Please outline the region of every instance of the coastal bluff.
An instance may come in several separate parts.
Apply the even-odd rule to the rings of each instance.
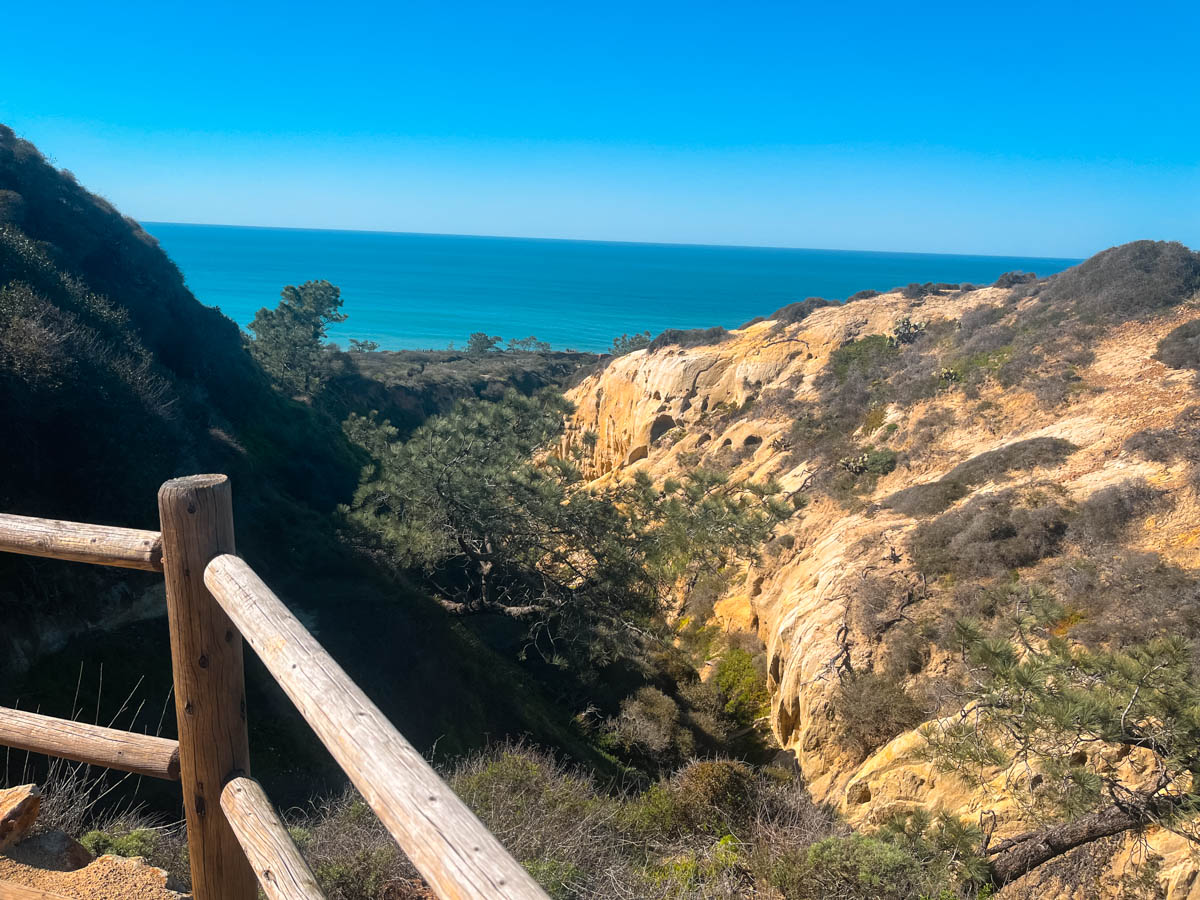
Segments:
[[[1146,315],[1117,317],[1090,331],[1084,347],[1061,346],[1039,361],[1044,382],[1061,362],[1071,373],[1064,395],[1046,402],[1035,380],[999,379],[986,372],[964,390],[969,371],[935,371],[941,382],[923,396],[876,404],[865,422],[843,437],[866,457],[883,449],[891,463],[842,492],[811,490],[814,482],[856,469],[855,458],[832,461],[805,452],[796,420],[832,401],[831,386],[850,349],[876,345],[907,327],[941,329],[948,335],[982,320],[1018,332],[1023,313],[1047,301],[1009,286],[947,290],[917,296],[898,290],[850,303],[817,308],[799,321],[763,320],[690,347],[679,344],[619,356],[570,391],[576,408],[563,447],[582,449],[586,476],[600,483],[642,471],[661,481],[703,464],[729,467],[737,479],[776,479],[798,507],[757,562],[744,568],[715,605],[713,620],[726,630],[749,632],[766,644],[771,729],[781,746],[794,752],[814,798],[837,808],[853,826],[877,824],[899,809],[947,812],[970,822],[997,815],[996,840],[1029,827],[1026,814],[1000,796],[971,786],[921,758],[919,731],[907,729],[864,756],[837,739],[837,696],[842,673],[886,672],[913,689],[939,684],[956,669],[955,653],[936,642],[916,642],[913,625],[952,616],[959,595],[954,576],[928,577],[914,561],[913,542],[932,520],[990,497],[1052,492],[1061,509],[1075,509],[1134,482],[1167,499],[1137,517],[1100,551],[1073,551],[1066,566],[1086,567],[1104,591],[1136,590],[1137,582],[1103,556],[1148,560],[1177,574],[1200,570],[1200,531],[1194,472],[1188,459],[1138,451],[1150,435],[1177,434],[1199,398],[1192,370],[1164,363],[1163,341],[1200,317],[1195,304],[1184,303]],[[1183,838],[1152,827],[1143,846],[1135,839],[1105,841],[1103,860],[1116,897],[1123,863],[1148,851],[1161,857],[1156,877],[1167,898],[1200,897],[1200,871]],[[1066,579],[1062,552],[1022,564],[1007,576],[1032,586]],[[1075,897],[1070,879],[1047,868],[1036,873],[1038,887],[1010,884],[1006,896],[1024,888],[1044,897]],[[1096,630],[1125,628],[1120,610],[1108,608],[1079,613]],[[1000,465],[1013,449],[1040,450],[1024,462]],[[1175,602],[1183,609],[1196,601],[1187,579]],[[1084,542],[1071,530],[1061,547]]]

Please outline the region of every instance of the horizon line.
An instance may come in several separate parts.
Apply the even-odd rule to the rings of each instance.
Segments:
[[[938,256],[1039,260],[1066,262],[1080,262],[1088,257],[1062,257],[1016,254],[848,249],[752,244],[729,244],[675,241],[646,241],[468,233],[456,232],[429,232],[360,228],[328,228],[304,226],[253,225],[205,222],[188,222],[138,219],[139,226],[156,225],[312,232],[331,232],[353,234],[375,234],[405,236],[472,238],[495,240],[520,240],[575,243],[585,243],[671,247],[723,248],[859,254],[884,254],[915,257]]]

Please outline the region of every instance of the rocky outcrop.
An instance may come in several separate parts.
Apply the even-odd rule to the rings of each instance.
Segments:
[[[882,502],[902,490],[935,482],[978,456],[1039,437],[1069,442],[1073,451],[1017,472],[1006,472],[968,484],[954,505],[1001,489],[1053,485],[1069,503],[1082,501],[1100,489],[1137,479],[1171,495],[1171,504],[1132,527],[1125,549],[1154,552],[1162,562],[1188,571],[1200,569],[1200,541],[1195,490],[1186,463],[1150,460],[1127,449],[1126,441],[1137,433],[1168,428],[1199,397],[1190,371],[1169,368],[1154,358],[1159,341],[1176,326],[1198,316],[1194,308],[1178,307],[1155,318],[1114,325],[1096,337],[1069,401],[1058,406],[1039,403],[1029,390],[986,381],[970,395],[950,388],[906,406],[883,409],[872,427],[885,430],[902,463],[849,504],[815,494],[810,506],[781,526],[773,552],[751,567],[715,608],[726,628],[754,631],[767,646],[772,729],[781,745],[795,752],[813,795],[840,808],[855,825],[879,821],[890,809],[915,805],[977,817],[982,807],[1005,814],[995,802],[913,756],[917,733],[903,734],[862,761],[833,740],[831,698],[840,668],[877,669],[887,641],[855,621],[847,599],[868,576],[915,587],[924,583],[905,548],[919,520]],[[801,495],[821,463],[790,451],[788,402],[822,402],[820,383],[834,351],[860,336],[889,334],[901,318],[953,322],[977,307],[1002,304],[1009,292],[991,288],[913,300],[895,292],[851,304],[820,309],[795,325],[764,320],[714,345],[639,351],[615,359],[570,392],[577,409],[563,444],[583,453],[585,474],[600,481],[623,478],[636,469],[663,479],[708,461],[732,467],[738,478],[777,478],[785,493]],[[1158,871],[1170,897],[1190,897],[1198,869],[1179,856],[1175,838],[1164,832],[1150,841],[1171,854]],[[923,662],[924,675],[946,669],[951,662],[934,647]],[[918,590],[915,603],[936,603],[937,587]]]
[[[35,785],[24,785],[0,790],[0,851],[21,840],[28,832],[36,820],[40,810],[42,791]]]
[[[35,825],[41,806],[42,791],[34,784],[0,790],[0,883],[10,883],[46,891],[49,895],[88,900],[176,900],[185,896],[168,888],[168,875],[164,870],[149,865],[142,859],[105,855],[97,858],[77,841],[57,829],[29,835]]]

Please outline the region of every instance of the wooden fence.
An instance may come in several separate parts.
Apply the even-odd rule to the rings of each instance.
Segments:
[[[243,669],[243,640],[252,648],[437,895],[445,899],[547,898],[541,889],[244,561],[236,556],[230,484],[224,475],[199,475],[168,481],[158,492],[161,533],[0,514],[0,551],[164,573],[179,740],[172,741],[0,707],[0,745],[182,783],[193,890],[195,900],[255,900],[259,886],[270,900],[308,900],[324,896],[260,785],[251,778]],[[0,882],[0,900],[48,895]]]

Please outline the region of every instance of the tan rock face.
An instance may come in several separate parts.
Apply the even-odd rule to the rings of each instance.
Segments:
[[[21,840],[28,832],[35,822],[40,810],[42,791],[35,785],[29,784],[8,789],[0,790],[0,851]]]
[[[936,481],[957,465],[986,452],[1035,437],[1063,438],[1080,448],[1057,464],[1004,476],[1003,488],[1048,483],[1076,502],[1099,489],[1137,477],[1172,493],[1172,508],[1139,524],[1128,538],[1130,547],[1156,551],[1165,562],[1190,570],[1200,568],[1200,532],[1195,494],[1182,465],[1150,462],[1125,450],[1125,440],[1143,429],[1169,427],[1177,415],[1198,400],[1191,373],[1168,368],[1153,359],[1160,338],[1198,312],[1185,308],[1149,321],[1110,328],[1093,347],[1093,360],[1078,370],[1082,387],[1064,407],[1044,408],[1026,392],[989,383],[970,401],[951,389],[905,410],[887,409],[884,422],[908,423],[935,412],[947,423],[930,443],[921,444],[915,428],[895,432],[910,461],[879,479],[873,493],[849,509],[822,497],[779,528],[790,541],[747,573],[716,606],[716,617],[725,627],[756,631],[767,647],[773,730],[781,745],[795,751],[815,798],[841,807],[853,823],[875,822],[892,807],[918,805],[976,816],[985,801],[957,781],[911,758],[917,734],[903,735],[862,762],[831,741],[830,697],[846,659],[858,670],[873,668],[879,643],[854,629],[845,598],[861,578],[885,576],[907,584],[921,579],[903,550],[917,521],[878,503],[900,489]],[[577,409],[563,442],[586,451],[586,474],[602,482],[642,469],[657,479],[678,474],[701,459],[732,460],[738,478],[777,478],[786,492],[802,489],[816,464],[788,454],[782,440],[793,424],[762,398],[781,395],[818,402],[817,382],[835,349],[860,336],[888,333],[899,317],[955,320],[978,305],[999,303],[1004,292],[987,289],[914,303],[896,293],[817,311],[798,324],[758,323],[714,345],[636,352],[616,359],[570,392]],[[1173,855],[1163,867],[1172,898],[1190,896],[1197,869]],[[972,485],[973,495],[996,490],[998,483]]]

